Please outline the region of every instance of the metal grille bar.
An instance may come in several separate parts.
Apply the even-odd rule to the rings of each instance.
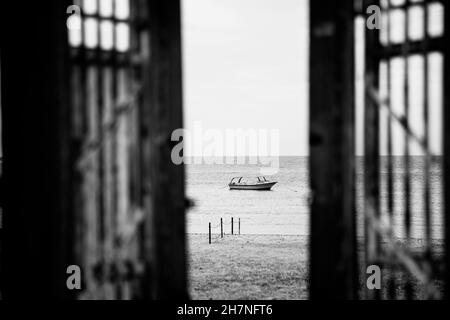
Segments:
[[[418,297],[417,281],[423,283],[422,297],[435,298],[442,297],[441,286],[435,286],[441,280],[442,253],[433,252],[433,242],[431,194],[431,171],[433,167],[433,161],[436,157],[430,149],[430,84],[431,78],[429,64],[430,52],[443,52],[444,35],[429,35],[429,5],[439,3],[447,8],[443,1],[416,1],[406,0],[400,5],[394,5],[390,0],[385,1],[364,1],[363,10],[371,5],[381,6],[385,19],[384,42],[378,30],[365,30],[366,69],[365,134],[365,190],[366,264],[378,264],[389,269],[387,285],[387,297],[398,298],[397,285],[403,286],[404,298],[411,299]],[[413,192],[412,186],[417,175],[413,175],[412,167],[417,167],[417,163],[413,161],[410,144],[414,142],[423,152],[422,192],[420,196],[423,200],[423,210],[420,214],[424,222],[424,249],[418,253],[413,244],[412,228],[419,218],[418,213],[412,208]],[[411,58],[418,55],[423,59],[422,116],[423,134],[419,134],[415,128],[417,117],[412,118],[411,83]],[[403,115],[394,111],[392,98],[394,90],[398,90],[392,81],[392,60],[401,58],[404,68],[402,83],[402,92],[404,108]],[[403,191],[403,198],[399,198],[398,161],[394,161],[394,153],[393,141],[400,138],[393,133],[394,124],[402,129],[404,142],[403,151],[403,174],[401,180]],[[421,8],[423,15],[423,37],[419,40],[410,40],[410,11],[412,7]],[[403,42],[394,44],[391,40],[391,31],[396,21],[392,21],[390,14],[394,10],[401,10],[404,16],[403,25]],[[403,202],[402,225],[405,235],[401,245],[397,244],[398,239],[394,231],[395,207],[399,201]],[[382,161],[380,146],[380,114],[387,114],[386,161]],[[386,97],[381,97],[380,81],[386,81]],[[382,63],[386,66],[386,74],[384,78],[379,78]],[[369,298],[382,298],[380,293],[367,292]],[[384,166],[386,167],[385,183],[379,178]],[[386,206],[379,206],[385,193]]]

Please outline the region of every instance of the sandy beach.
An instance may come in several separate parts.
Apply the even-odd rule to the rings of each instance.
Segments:
[[[189,239],[189,247],[190,293],[192,299],[270,299],[308,299],[307,287],[308,275],[307,269],[308,245],[306,236],[264,235],[250,235],[226,236],[222,239],[213,240],[212,244],[208,245],[208,234],[190,234]]]
[[[222,239],[213,237],[212,245],[208,245],[208,234],[189,234],[188,238],[189,248],[189,260],[190,294],[192,299],[210,300],[233,299],[256,300],[289,300],[308,299],[308,283],[309,279],[308,266],[308,236],[276,235],[227,235]],[[404,289],[401,284],[404,280],[401,274],[395,273],[396,283],[395,290],[400,299],[404,298]],[[413,280],[414,294],[416,299],[422,299],[423,289],[419,282]],[[360,268],[360,296],[364,299],[365,278],[364,269]],[[443,252],[443,242],[436,240],[433,244],[433,250],[439,257]],[[423,251],[423,241],[416,239],[411,244],[413,251],[418,252]],[[383,272],[383,280],[382,297],[387,298],[387,286],[384,280],[391,276],[388,272]],[[360,260],[360,266],[363,265],[362,254],[363,248],[361,238],[359,242]],[[434,281],[438,291],[442,290],[442,281]]]

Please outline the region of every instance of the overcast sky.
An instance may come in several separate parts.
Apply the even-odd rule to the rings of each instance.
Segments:
[[[308,119],[308,13],[307,0],[182,0],[184,87],[184,103],[185,124],[187,129],[192,128],[195,121],[201,121],[204,129],[273,129],[280,129],[280,154],[285,155],[307,155]]]
[[[182,0],[184,87],[184,108],[186,128],[191,130],[195,121],[201,121],[204,129],[274,129],[280,129],[280,155],[308,155],[308,61],[309,39],[308,0]],[[430,58],[430,143],[434,154],[441,154],[442,136],[442,57],[434,53]],[[413,129],[419,136],[423,135],[423,58],[415,56],[410,59],[410,117]],[[394,111],[400,115],[404,114],[403,83],[404,65],[400,58],[392,62],[392,104]],[[363,99],[362,72],[358,67],[356,112],[357,120],[357,154],[361,155],[363,150],[362,103]],[[410,11],[410,38],[417,39],[423,38],[423,11],[417,7]],[[443,20],[442,5],[433,4],[430,8],[429,31],[437,36],[442,33]],[[391,41],[401,43],[404,35],[404,14],[399,10],[392,12]],[[393,124],[393,149],[395,155],[403,155],[404,146],[403,132],[399,125]],[[357,27],[357,61],[361,67],[363,57],[361,33],[365,32],[365,24],[363,20]],[[386,155],[386,113],[381,116],[381,153]],[[416,143],[411,143],[411,154],[419,156],[422,152]],[[382,93],[387,89],[383,87],[385,82],[381,81]],[[383,25],[382,33],[388,29]],[[191,155],[190,149],[185,153]],[[405,0],[394,0],[399,3]]]

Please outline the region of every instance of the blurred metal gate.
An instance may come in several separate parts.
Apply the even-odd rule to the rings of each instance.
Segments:
[[[170,160],[171,131],[182,126],[181,117],[180,15],[178,2],[116,0],[74,3],[82,9],[80,30],[68,30],[71,49],[72,136],[77,150],[74,161],[76,166],[74,193],[77,197],[75,245],[85,276],[85,289],[79,298],[86,299],[113,299],[183,297],[187,295],[184,255],[184,182],[182,166],[176,167]]]
[[[449,6],[444,1],[406,0],[362,1],[334,1],[311,1],[310,102],[310,174],[312,194],[311,213],[311,284],[310,291],[312,299],[326,298],[345,299],[367,298],[400,299],[443,298],[444,286],[449,286],[449,190],[449,125],[448,89],[449,63],[445,60],[449,55],[444,43],[449,32],[448,25]],[[366,286],[366,266],[377,265],[382,269],[382,290],[368,290]],[[381,29],[369,29],[366,25],[368,17],[375,12],[366,12],[372,4],[380,8]],[[431,147],[436,142],[430,137],[431,125],[443,128],[439,133],[443,148],[434,155]],[[392,77],[392,66],[403,62],[404,71],[397,79]],[[357,142],[361,140],[364,158],[356,158]],[[411,83],[418,80],[417,71],[424,79],[413,88]],[[411,31],[418,25],[422,26],[418,36]],[[416,102],[410,97],[418,92],[422,94]],[[418,225],[423,226],[419,237],[414,227]],[[435,116],[437,108],[442,108],[442,117]],[[414,63],[419,66],[411,71],[408,67]],[[401,148],[395,147],[402,138],[404,142]],[[441,20],[441,26],[436,29],[436,19]],[[440,107],[431,98],[441,100]],[[401,105],[402,110],[394,109],[393,105]],[[441,61],[440,68],[436,66],[435,60]],[[401,27],[393,32],[394,24]],[[441,196],[441,201],[434,199]]]
[[[158,1],[129,0],[91,1],[51,1],[32,3],[24,11],[21,3],[9,2],[11,12],[21,12],[22,21],[8,37],[2,37],[2,48],[15,48],[2,53],[2,76],[9,79],[7,83],[2,82],[2,105],[4,118],[5,182],[11,195],[5,201],[4,210],[2,250],[4,289],[4,299],[34,298],[51,299],[162,299],[187,297],[185,230],[184,168],[171,162],[171,133],[182,126],[180,4],[178,0]],[[73,264],[81,266],[82,290],[68,290],[66,268]],[[2,29],[10,28],[16,16],[2,17]],[[24,276],[31,268],[36,276],[32,283]]]
[[[84,273],[84,290],[81,297],[86,299],[131,298],[135,293],[132,287],[133,281],[143,277],[144,263],[139,245],[139,227],[143,219],[143,207],[141,197],[141,182],[138,175],[140,167],[139,142],[139,107],[142,101],[139,87],[142,82],[137,75],[140,63],[134,27],[136,5],[130,7],[127,2],[120,12],[116,1],[105,2],[97,1],[77,1],[73,10],[80,8],[82,14],[70,17],[73,25],[69,32],[71,66],[72,134],[75,169],[73,192],[76,198],[75,224],[76,228],[75,235],[76,256],[80,258],[80,265]],[[110,8],[100,7],[104,3],[108,3]],[[133,62],[133,55],[137,61]]]
[[[364,198],[365,242],[365,265],[377,264],[383,269],[383,287],[381,291],[366,290],[366,298],[400,299],[418,299],[442,298],[446,254],[442,241],[449,242],[445,232],[445,215],[443,199],[431,201],[443,192],[444,186],[437,182],[435,171],[448,175],[438,154],[448,154],[449,150],[445,148],[433,151],[430,124],[445,128],[432,138],[445,140],[449,138],[445,133],[446,122],[441,118],[430,115],[440,114],[448,103],[443,96],[445,73],[435,67],[431,72],[431,64],[446,57],[444,24],[447,4],[440,1],[357,1],[357,7],[364,16],[369,5],[378,5],[381,9],[381,30],[365,30],[365,58],[364,155]],[[441,20],[441,32],[433,31],[431,19]],[[430,98],[442,100],[441,106]],[[441,88],[431,91],[432,84]]]

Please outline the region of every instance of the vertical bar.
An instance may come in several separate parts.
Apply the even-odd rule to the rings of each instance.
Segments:
[[[131,198],[133,205],[141,206],[140,195],[141,188],[140,177],[141,169],[138,160],[140,155],[139,144],[139,129],[138,131],[139,108],[134,108],[131,116],[132,120],[133,144],[132,142],[131,153],[132,161],[130,170],[132,177],[130,186]],[[140,10],[137,0],[132,2],[130,2],[130,21],[129,25],[130,29],[130,47],[127,59],[136,54],[140,54],[139,47],[138,13]],[[134,84],[134,80],[140,83],[140,65],[136,66],[136,65],[130,68],[129,82],[132,86]],[[132,93],[136,88],[131,88]],[[140,99],[137,99],[139,104]]]
[[[87,96],[86,92],[86,88],[84,85],[87,81],[87,64],[86,62],[87,58],[85,33],[86,31],[85,21],[83,13],[83,10],[81,10],[81,44],[79,48],[79,52],[81,64],[81,72],[82,82],[79,84],[82,88],[81,97],[82,102],[81,103],[81,130],[83,138],[86,136],[88,129],[88,120],[87,109],[86,96]],[[82,0],[77,0],[76,3],[78,5],[82,8]]]
[[[234,227],[233,216],[231,219],[231,235],[235,234],[234,233],[234,229],[233,231]]]
[[[156,299],[184,299],[188,298],[186,267],[184,169],[183,165],[175,165],[171,159],[172,148],[176,143],[170,140],[174,130],[182,128],[182,87],[180,4],[178,0],[169,0],[167,1],[151,1],[147,3],[148,20],[146,24],[148,30],[145,53],[152,52],[143,60],[144,91],[141,114],[142,128],[141,126],[143,157],[143,183],[146,217],[145,223],[146,245],[147,254],[145,256],[149,276],[147,286],[151,289],[144,294]]]
[[[141,109],[143,108],[140,89],[136,86],[136,82],[142,85],[142,63],[140,62],[128,67],[126,76],[128,87],[128,95],[132,94],[133,106],[128,119],[129,130],[131,130],[131,145],[128,159],[130,176],[129,181],[129,191],[130,199],[129,203],[132,209],[137,208],[140,210],[144,207],[145,200],[143,196],[143,178],[142,180],[143,151],[141,147]],[[130,45],[125,59],[131,59],[132,56],[139,56],[143,59],[149,59],[144,53],[148,50],[145,40],[145,35],[148,30],[144,29],[147,10],[143,8],[143,1],[130,1],[129,25],[130,39]],[[146,256],[148,253],[146,249],[148,238],[146,238],[145,225],[136,221],[136,233],[137,241],[135,245],[136,252],[132,255],[131,259],[136,263],[140,264],[146,261]],[[150,279],[150,272],[144,272],[144,276],[140,277],[139,286],[134,286],[132,282],[127,283],[132,290],[131,294],[140,298],[145,298],[151,296],[149,283]],[[132,219],[136,220],[136,215],[137,211],[134,211]],[[144,265],[149,268],[149,263]]]
[[[98,229],[97,233],[99,246],[100,256],[97,258],[103,269],[107,257],[105,249],[106,249],[105,236],[106,231],[105,228],[105,206],[104,201],[105,188],[104,179],[105,175],[104,164],[104,146],[98,150],[97,158],[96,160],[98,164],[98,172],[96,172],[98,182],[97,184],[98,192],[96,201],[98,202],[97,223]],[[103,86],[104,70],[105,66],[98,65],[96,69],[97,73],[97,94],[97,99],[96,103],[97,113],[97,141],[103,142],[105,136],[103,130],[104,108]],[[101,57],[102,50],[101,45],[102,41],[101,24],[99,19],[97,22],[97,34],[98,44],[96,52],[97,57]],[[100,0],[96,0],[97,14],[100,16]],[[105,284],[102,278],[101,284],[103,293]]]
[[[405,214],[404,219],[406,238],[408,246],[410,245],[411,233],[411,210],[410,205],[411,201],[410,198],[411,194],[410,177],[410,168],[411,164],[410,153],[410,137],[409,133],[410,125],[409,117],[410,113],[410,100],[409,77],[409,66],[410,68],[409,58],[409,0],[406,0],[406,9],[404,9],[405,18],[404,21],[404,42],[402,46],[404,65],[404,107],[404,123],[405,127],[404,136],[405,141],[404,148],[405,173],[403,182],[404,186],[404,206]],[[406,297],[408,300],[412,299],[412,288],[408,275],[405,278],[405,289]]]
[[[425,161],[424,168],[424,202],[425,228],[426,250],[426,254],[431,258],[432,251],[431,244],[431,240],[432,236],[431,231],[431,214],[430,191],[430,176],[431,156],[429,148],[430,147],[429,132],[429,81],[431,80],[429,76],[429,57],[428,52],[429,36],[428,32],[429,16],[428,3],[426,2],[424,6],[424,24],[425,28],[423,44],[423,57],[424,65],[423,78],[424,82],[423,95],[423,110],[424,132]]]
[[[74,168],[73,182],[73,186],[72,190],[75,201],[75,229],[77,262],[83,270],[91,270],[88,261],[88,253],[86,241],[88,237],[89,231],[85,229],[87,224],[86,217],[86,200],[85,189],[86,179],[85,168],[80,168],[77,161],[80,157],[88,135],[88,129],[87,92],[86,83],[88,82],[86,57],[85,24],[83,10],[81,10],[80,40],[80,44],[76,49],[76,54],[79,58],[79,65],[75,66],[72,62],[71,69],[73,77],[74,85],[72,89],[73,113],[78,119],[74,119],[74,129],[72,133],[74,140],[72,152],[73,160],[76,164]],[[83,286],[86,290],[91,282],[89,277],[91,273],[89,271],[85,273]],[[81,0],[72,2],[82,8],[83,4]],[[73,75],[77,70],[77,76]]]
[[[112,101],[111,120],[117,124],[113,126],[112,133],[111,155],[112,163],[112,192],[113,196],[112,201],[112,210],[111,214],[112,218],[111,220],[112,224],[112,235],[113,239],[117,239],[119,232],[119,199],[120,195],[119,188],[119,144],[120,138],[118,134],[117,116],[118,88],[117,43],[117,39],[116,24],[113,24],[112,47],[111,53],[112,83]],[[122,293],[120,283],[117,281],[114,285],[114,294],[117,299],[120,299]],[[113,254],[112,263],[116,264],[119,258],[118,250],[115,240],[113,243]],[[112,6],[113,6],[112,11],[113,16],[116,17],[117,13],[117,5],[116,1],[113,1]]]
[[[444,152],[444,203],[445,209],[444,213],[445,233],[445,298],[450,300],[450,124],[450,90],[445,89],[450,87],[450,51],[449,46],[445,46],[444,51],[444,81],[443,85],[444,91],[443,103],[444,117],[443,122]],[[449,39],[450,31],[450,7],[448,2],[443,3],[445,12],[444,13],[445,18],[444,21],[444,42],[448,43]]]
[[[365,221],[366,265],[378,264],[379,250],[379,237],[371,226],[372,218],[380,218],[380,208],[379,197],[380,193],[379,186],[379,112],[378,105],[366,94],[365,104],[364,129],[364,187],[365,201],[364,200]],[[366,28],[365,38],[366,40],[365,54],[366,68],[366,87],[372,87],[379,91],[379,59],[376,53],[380,48],[380,40],[379,30],[375,29],[371,30]],[[367,291],[367,298],[372,299],[379,298],[379,293],[377,289],[375,292],[371,291]],[[379,0],[365,0],[365,8],[371,5],[380,5]]]
[[[208,232],[209,236],[209,244],[211,244],[211,223],[209,223],[209,234]]]
[[[76,231],[78,252],[77,250],[79,264],[82,269],[86,270],[84,278],[85,283],[85,291],[89,291],[93,281],[91,281],[92,267],[89,263],[89,253],[93,250],[87,250],[89,247],[87,240],[90,233],[87,220],[86,208],[87,202],[85,189],[86,183],[86,167],[85,164],[83,168],[75,167],[74,192],[74,198],[79,201],[76,210]],[[80,77],[76,79],[79,91],[73,92],[73,96],[78,95],[78,104],[80,115],[80,131],[77,137],[77,145],[74,151],[75,162],[81,156],[88,137],[89,118],[88,115],[88,91],[86,85],[88,81],[88,69],[86,43],[86,31],[85,18],[83,14],[83,10],[81,10],[81,43],[77,50],[80,60],[78,70],[79,68]],[[83,8],[83,0],[78,0],[73,2]],[[76,67],[72,66],[73,71]]]
[[[2,88],[1,81],[1,52],[0,54],[0,300],[2,300],[3,284],[3,276],[2,272],[3,264],[2,253],[3,221],[2,222],[3,214],[3,198],[4,194],[3,183],[3,155],[3,148],[2,144],[3,142],[2,113],[2,109],[1,86]]]
[[[74,217],[73,223],[74,227],[74,250],[77,264],[81,267],[84,267],[83,258],[84,249],[82,240],[85,234],[82,229],[83,224],[83,204],[82,181],[83,177],[80,171],[77,167],[78,160],[80,157],[84,132],[84,123],[83,108],[85,107],[84,102],[84,88],[83,81],[85,73],[80,69],[83,68],[72,64],[70,67],[71,85],[71,107],[71,113],[70,132],[71,136],[70,153],[70,163],[75,164],[70,172],[71,174],[70,180],[71,182],[71,188],[70,193],[72,194],[73,204],[74,204],[72,209]]]
[[[241,226],[240,219],[239,217],[238,224],[238,233],[240,236],[240,232]]]
[[[114,258],[114,208],[115,208],[114,203],[115,199],[113,194],[115,186],[113,184],[113,163],[114,161],[112,151],[114,132],[108,129],[104,135],[103,159],[104,175],[103,173],[104,181],[103,185],[104,189],[103,193],[104,199],[104,215],[103,219],[104,229],[104,244],[105,264],[112,265]],[[112,118],[113,107],[112,88],[112,77],[113,70],[109,67],[104,67],[103,84],[102,92],[103,98],[103,118],[104,123],[108,123]],[[107,293],[109,298],[114,298],[114,285],[110,282]]]
[[[1,81],[1,52],[0,55],[0,300],[2,300],[3,284],[3,276],[2,272],[3,264],[2,254],[3,223],[2,219],[3,217],[3,199],[4,195],[3,182],[3,149],[2,142],[3,144],[2,112],[2,105],[1,90],[2,86]]]
[[[221,223],[220,221],[221,227],[221,238],[223,238],[223,220],[221,217]]]
[[[311,207],[310,275],[311,279],[310,292],[310,299],[357,299],[357,254],[355,216],[354,175],[355,171],[354,160],[354,40],[353,1],[318,0],[310,2],[310,157],[309,161],[310,171],[310,183],[313,195]]]
[[[394,201],[393,182],[393,161],[392,128],[392,118],[389,114],[387,125],[388,132],[387,133],[387,157],[388,155],[387,168],[388,177],[387,182],[388,192],[387,197],[388,207],[389,221],[392,226],[393,222],[393,207]],[[388,96],[387,104],[388,110],[391,111],[392,109],[391,98],[391,59],[389,56],[386,61],[386,76],[387,98]],[[388,42],[386,47],[389,48],[391,43],[390,40],[390,29],[391,23],[389,14],[390,6],[389,1],[387,1],[386,13],[387,15],[387,27],[386,25],[387,40]]]
[[[389,114],[387,121],[387,203],[389,220],[389,224],[393,226],[394,204],[394,190],[393,167],[393,160],[392,127],[393,125],[391,116]],[[386,93],[388,98],[387,105],[389,112],[392,110],[391,95],[391,58],[387,56],[386,63],[386,82],[387,91]],[[391,270],[388,280],[388,295],[389,299],[395,299],[395,291],[396,283],[395,270]],[[391,34],[391,21],[389,13],[390,7],[390,2],[386,0],[386,26],[387,42],[386,46],[388,50],[391,45],[390,32]]]

